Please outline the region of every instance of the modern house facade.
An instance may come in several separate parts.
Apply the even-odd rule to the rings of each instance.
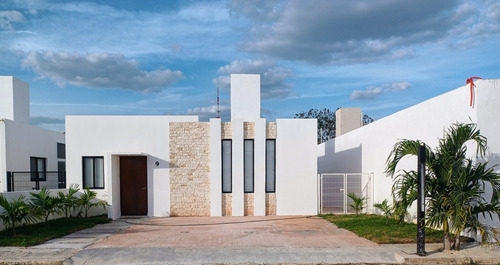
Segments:
[[[339,136],[318,146],[318,173],[368,173],[372,175],[374,188],[372,203],[382,202],[385,198],[392,202],[391,192],[393,180],[385,175],[384,171],[387,159],[395,143],[400,139],[420,140],[433,147],[437,146],[439,138],[443,137],[445,131],[454,123],[475,123],[483,136],[487,137],[488,149],[486,159],[490,166],[500,165],[500,121],[498,117],[500,110],[500,80],[496,79],[476,80],[473,85],[468,84],[436,97]],[[408,170],[416,169],[416,156],[400,162],[399,168]],[[500,223],[497,218],[493,220],[482,220],[500,228]],[[486,186],[486,196],[491,196],[491,189]],[[500,166],[495,166],[496,172],[500,172]]]
[[[2,192],[7,191],[15,191],[30,190],[42,187],[53,188],[59,188],[65,186],[64,180],[65,162],[65,138],[64,134],[29,125],[30,117],[29,88],[28,84],[12,76],[0,76],[0,189]]]
[[[219,119],[212,119],[208,122],[199,122],[198,116],[66,116],[67,167],[67,184],[74,183],[97,191],[99,198],[107,200],[110,205],[108,215],[112,218],[131,215],[164,216],[228,216],[301,215],[317,213],[317,200],[316,119],[277,119],[274,123],[260,117],[260,75],[231,75],[231,122],[223,122]]]

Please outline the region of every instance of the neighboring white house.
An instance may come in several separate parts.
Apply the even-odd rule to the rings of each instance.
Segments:
[[[486,159],[491,166],[500,164],[500,98],[500,80],[490,80],[478,80],[474,82],[475,86],[471,88],[469,84],[406,109],[362,127],[349,132],[318,146],[318,173],[370,173],[373,179],[373,197],[370,202],[382,202],[385,198],[392,202],[391,191],[393,180],[384,174],[387,159],[395,143],[400,139],[421,140],[433,147],[437,146],[439,138],[443,138],[444,132],[455,122],[470,123],[476,123],[482,135],[487,138],[488,148]],[[403,160],[399,168],[409,169],[416,169],[416,157]],[[495,220],[489,222],[499,228],[498,216]],[[500,172],[500,167],[496,166],[496,172]],[[491,195],[490,188],[487,192],[487,196]]]
[[[208,122],[199,122],[197,116],[66,116],[67,168],[67,185],[74,183],[97,191],[99,198],[107,200],[110,205],[108,215],[113,218],[129,215],[168,216],[185,216],[304,215],[317,213],[317,200],[316,119],[280,119],[270,123],[260,117],[260,75],[231,75],[231,122],[223,122],[219,119],[212,119]]]
[[[38,187],[58,188],[64,186],[65,156],[64,146],[65,142],[64,134],[29,125],[30,116],[29,95],[29,85],[26,83],[12,76],[0,76],[0,191],[14,191],[31,190],[37,187],[36,179],[38,178]]]

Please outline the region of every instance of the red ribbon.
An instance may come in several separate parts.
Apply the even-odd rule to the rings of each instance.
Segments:
[[[467,79],[466,84],[470,84],[470,94],[471,92],[470,101],[470,106],[473,106],[473,100],[474,92],[473,88],[475,87],[474,80],[481,79],[483,78],[477,77],[471,77]]]

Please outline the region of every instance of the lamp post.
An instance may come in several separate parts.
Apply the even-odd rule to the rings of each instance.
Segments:
[[[426,256],[425,247],[425,168],[426,154],[426,150],[425,146],[421,145],[418,150],[418,159],[417,172],[418,178],[417,183],[418,187],[417,210],[417,255],[422,256]]]

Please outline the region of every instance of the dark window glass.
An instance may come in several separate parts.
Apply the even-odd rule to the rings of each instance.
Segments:
[[[30,157],[30,161],[31,181],[46,181],[46,158],[32,157]]]
[[[57,143],[57,158],[64,159],[65,159],[65,144],[61,143]]]
[[[89,187],[91,189],[104,189],[104,172],[103,157],[83,157],[83,165],[82,163],[83,171],[83,188]]]
[[[247,193],[253,193],[254,191],[254,140],[245,139],[244,142],[244,192]]]
[[[271,193],[275,192],[276,176],[276,140],[274,139],[270,139],[266,140],[266,192]]]
[[[232,141],[230,140],[222,140],[222,192],[225,193],[231,193],[232,191]]]

